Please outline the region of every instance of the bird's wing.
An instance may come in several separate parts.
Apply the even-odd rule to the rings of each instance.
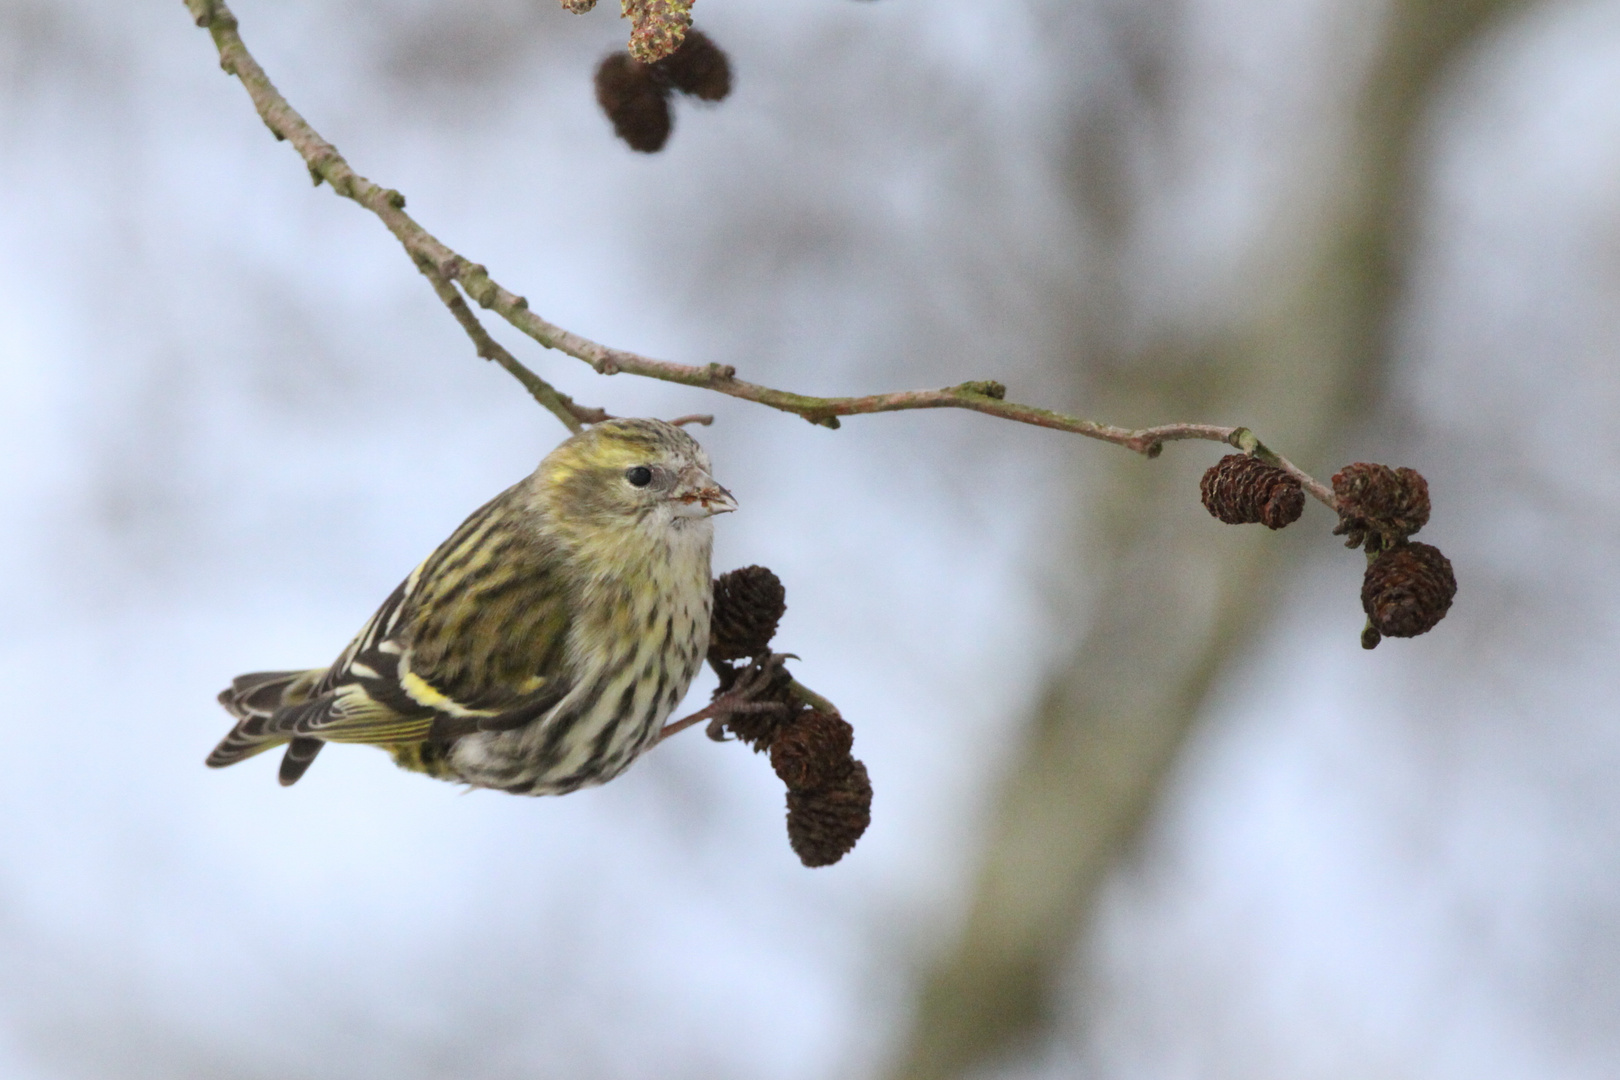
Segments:
[[[574,683],[566,648],[574,604],[554,552],[530,537],[493,531],[499,498],[473,515],[393,592],[330,669],[309,701],[280,710],[271,725],[280,732],[335,742],[386,744],[452,738],[478,731],[509,730],[538,718],[568,694]]]
[[[443,691],[432,679],[409,669],[409,655],[401,655],[393,674],[372,664],[367,666],[377,675],[355,673],[316,700],[293,707],[277,718],[276,728],[284,734],[316,737],[322,741],[374,744],[412,743],[430,739],[450,739],[475,732],[510,730],[540,717],[567,694],[570,685],[566,680],[535,677],[519,691],[483,696],[503,699],[492,705],[469,704]]]

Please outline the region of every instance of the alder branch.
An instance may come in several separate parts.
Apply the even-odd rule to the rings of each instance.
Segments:
[[[437,294],[471,339],[479,356],[498,363],[522,383],[539,403],[553,413],[572,433],[579,433],[587,423],[595,423],[612,418],[606,411],[581,406],[546,382],[519,361],[490,335],[453,284],[433,268],[422,266],[423,272],[433,286]]]
[[[605,411],[578,405],[525,366],[489,335],[453,284],[468,270],[464,260],[436,239],[403,211],[407,201],[400,192],[383,187],[356,173],[334,146],[322,138],[279,92],[239,37],[237,19],[222,0],[185,0],[197,26],[209,29],[218,51],[222,68],[242,81],[263,121],[278,140],[290,141],[302,157],[314,183],[327,182],[333,190],[373,212],[397,238],[473,342],[479,356],[497,362],[522,383],[534,398],[574,433],[585,425],[609,418]],[[523,306],[524,298],[512,296],[511,303]]]
[[[462,295],[496,314],[540,344],[583,361],[601,375],[625,373],[708,390],[773,408],[829,428],[838,428],[840,417],[921,409],[954,408],[1105,441],[1155,458],[1167,442],[1193,439],[1222,442],[1262,458],[1294,475],[1311,495],[1331,509],[1338,508],[1332,490],[1264,446],[1247,428],[1199,424],[1172,424],[1140,429],[1127,429],[1005,400],[1005,386],[995,381],[972,381],[937,390],[913,390],[852,397],[819,397],[780,390],[739,379],[732,365],[685,365],[608,347],[555,325],[529,310],[526,298],[502,287],[481,264],[468,260],[440,241],[406,213],[404,195],[361,176],[285,99],[247,49],[238,31],[238,21],[223,0],[184,0],[197,26],[210,30],[223,69],[240,80],[272,135],[294,145],[317,186],[321,182],[375,214],[397,239],[472,340],[479,356],[496,361],[517,378],[537,401],[572,431],[608,417],[604,411],[578,405],[522,364],[488,334]]]

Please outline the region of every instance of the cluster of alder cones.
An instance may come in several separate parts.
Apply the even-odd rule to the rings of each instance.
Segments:
[[[690,28],[673,51],[651,62],[639,59],[629,51],[614,52],[602,60],[595,74],[595,87],[598,103],[613,125],[616,133],[632,150],[652,154],[662,149],[671,133],[673,119],[669,103],[674,92],[710,103],[722,101],[731,90],[731,69],[727,56],[705,33]]]
[[[627,51],[640,61],[651,63],[669,55],[680,47],[692,24],[691,8],[693,0],[621,0],[621,16],[631,21],[632,27]],[[561,7],[575,14],[585,14],[596,6],[597,0],[561,0]]]
[[[675,93],[713,104],[729,96],[733,76],[728,56],[705,33],[690,27],[689,11],[683,11],[684,20],[664,18],[638,20],[627,49],[608,54],[599,64],[594,79],[596,99],[618,135],[631,149],[644,153],[656,153],[665,146],[672,129],[671,99]],[[579,14],[590,9],[596,0],[563,0],[563,6]],[[672,12],[654,3],[641,5],[641,14],[651,10],[667,15]]]
[[[627,48],[603,58],[595,74],[596,99],[622,141],[635,151],[654,154],[663,148],[672,130],[671,99],[675,93],[713,104],[729,96],[733,76],[728,56],[708,36],[692,27],[691,0],[621,0],[621,14],[633,24]],[[595,7],[597,0],[560,0],[564,9],[582,15]]]
[[[772,767],[787,788],[787,830],[791,848],[808,867],[834,864],[852,849],[869,824],[872,790],[865,764],[852,757],[853,729],[837,712],[808,703],[782,665],[782,656],[770,652],[770,643],[785,609],[785,590],[776,575],[766,567],[752,566],[722,574],[715,582],[708,660],[721,680],[714,696],[717,702],[729,695],[744,699],[720,713],[708,730],[713,739],[734,738],[769,756]],[[734,693],[746,684],[746,694]]]
[[[1450,561],[1435,547],[1409,539],[1429,521],[1431,505],[1426,479],[1413,469],[1361,462],[1345,466],[1331,478],[1340,520],[1334,535],[1345,535],[1348,548],[1362,547],[1369,558],[1360,595],[1368,621],[1361,638],[1364,649],[1375,648],[1383,637],[1412,637],[1428,632],[1444,618],[1458,589]],[[1233,453],[1206,471],[1201,484],[1202,502],[1214,517],[1231,524],[1260,523],[1277,530],[1301,517],[1305,496],[1298,478],[1255,456]]]

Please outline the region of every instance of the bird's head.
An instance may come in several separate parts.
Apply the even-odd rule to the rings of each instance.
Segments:
[[[654,419],[615,419],[596,424],[564,442],[543,460],[536,475],[551,509],[559,518],[602,526],[628,525],[682,527],[738,508],[733,496],[713,479],[707,454],[692,437],[679,427]]]

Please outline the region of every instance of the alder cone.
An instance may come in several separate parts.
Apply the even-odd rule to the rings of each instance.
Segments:
[[[1373,629],[1383,637],[1412,637],[1428,632],[1443,619],[1455,597],[1457,585],[1451,563],[1437,548],[1417,541],[1389,547],[1368,566],[1362,587],[1362,604]]]
[[[1213,516],[1228,524],[1262,523],[1275,531],[1299,519],[1304,509],[1304,494],[1300,482],[1283,470],[1250,455],[1232,454],[1224,457],[1204,474],[1200,487],[1203,504]]]
[[[616,134],[635,151],[654,154],[665,145],[671,131],[672,123],[666,88],[647,65],[640,63],[624,52],[616,52],[603,59],[595,74],[595,87],[598,103],[612,123]]]
[[[654,65],[657,70],[676,90],[704,101],[717,102],[727,97],[731,89],[732,74],[729,59],[724,51],[701,31],[694,28],[688,30],[682,43],[678,49]]]
[[[853,730],[850,724],[838,716],[807,709],[777,732],[770,744],[770,758],[773,769],[789,790],[808,790],[833,784],[841,780],[851,767]]]
[[[853,848],[871,822],[872,787],[864,763],[851,759],[849,771],[835,784],[805,791],[788,790],[787,799],[787,829],[791,847],[805,866],[814,868],[836,863]]]
[[[769,751],[781,733],[795,723],[804,709],[793,701],[790,691],[791,677],[785,674],[751,698],[754,704],[778,704],[781,708],[734,712],[725,717],[723,726],[732,736],[760,752]],[[717,697],[726,691],[722,689],[716,692]],[[721,671],[731,670],[723,667]]]
[[[722,728],[758,751],[768,752],[772,767],[786,787],[787,829],[790,846],[807,868],[835,864],[853,848],[870,823],[872,788],[865,765],[852,757],[853,727],[835,712],[822,712],[801,703],[793,692],[793,683],[778,657],[769,657],[770,642],[786,609],[785,590],[776,575],[766,567],[750,566],[725,573],[715,580],[708,659],[721,678],[715,698],[729,692],[745,674],[751,681],[768,672],[770,680],[765,686],[750,681],[747,698],[723,714]],[[745,658],[769,665],[763,672],[732,664]]]
[[[1356,548],[1365,544],[1369,553],[1393,548],[1421,529],[1429,521],[1431,506],[1427,480],[1412,468],[1393,468],[1377,463],[1357,462],[1346,466],[1332,476],[1332,486],[1339,505],[1340,524],[1334,530],[1335,535],[1346,535],[1346,547]]]
[[[769,644],[786,609],[785,590],[777,576],[766,567],[750,566],[726,572],[714,581],[708,655],[711,661],[717,662],[753,658],[769,651]]]

